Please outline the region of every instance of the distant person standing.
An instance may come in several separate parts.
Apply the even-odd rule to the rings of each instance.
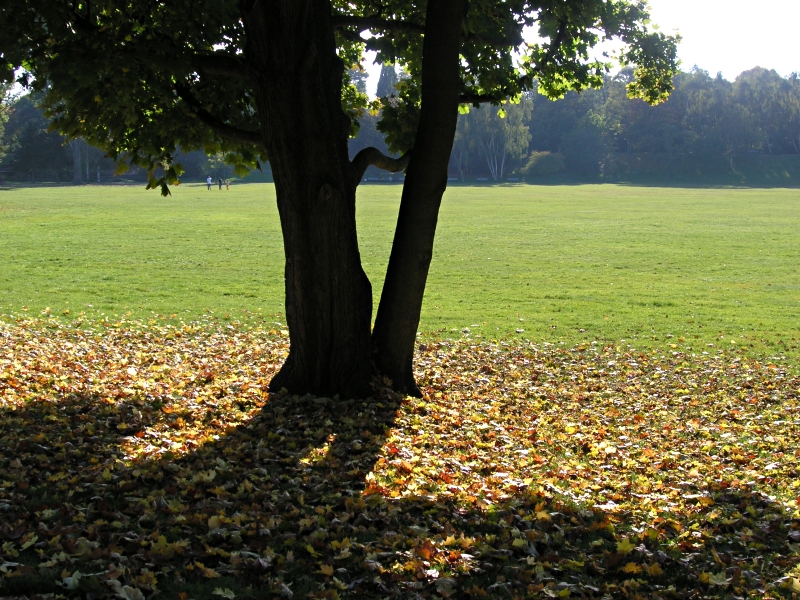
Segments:
[[[229,179],[225,181],[226,186],[226,190],[229,190],[230,188],[230,181]]]
[[[223,181],[221,177],[222,176],[218,177],[218,189],[220,190],[222,189]]]
[[[211,188],[212,183],[212,179],[210,175],[207,178],[206,183],[207,181],[207,189],[210,190]]]

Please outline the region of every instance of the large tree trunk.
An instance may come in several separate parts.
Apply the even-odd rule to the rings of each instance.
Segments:
[[[467,4],[466,0],[428,0],[423,46],[422,101],[419,127],[407,171],[393,244],[373,333],[376,362],[382,374],[390,378],[398,391],[416,395],[421,394],[413,377],[412,361],[423,296],[430,264],[439,209],[447,183],[447,169],[456,129],[461,82],[459,72],[460,35]]]
[[[262,120],[262,130],[274,178],[285,253],[286,314],[290,335],[290,354],[269,389],[323,395],[361,396],[367,394],[372,372],[370,332],[372,305],[371,286],[361,266],[355,224],[355,187],[347,146],[348,119],[341,109],[342,64],[336,53],[335,41],[329,22],[332,9],[328,0],[245,0],[241,6],[248,37],[247,62]]]

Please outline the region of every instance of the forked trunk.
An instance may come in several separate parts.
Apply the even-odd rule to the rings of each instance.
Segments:
[[[373,333],[376,362],[381,373],[392,380],[396,390],[411,394],[421,395],[414,379],[412,365],[414,347],[426,282],[431,259],[440,203],[447,184],[447,170],[457,124],[458,102],[461,87],[459,58],[461,26],[466,12],[467,0],[429,0],[427,5],[426,32],[423,44],[422,101],[419,127],[407,171],[393,244]]]
[[[285,253],[286,314],[290,335],[290,354],[269,388],[276,391],[285,388],[293,393],[358,396],[366,394],[372,374],[370,331],[372,305],[371,286],[361,266],[355,224],[355,190],[347,147],[348,120],[341,108],[341,87],[343,66],[337,55],[332,31],[329,25],[331,10],[329,2],[317,0],[261,0],[242,3],[243,14],[248,36],[247,59],[262,122],[263,135],[274,177]]]

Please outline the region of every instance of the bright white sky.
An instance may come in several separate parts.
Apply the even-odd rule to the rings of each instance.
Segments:
[[[733,80],[742,71],[758,66],[776,70],[782,77],[800,71],[800,0],[678,0],[649,0],[652,22],[665,32],[678,31],[683,37],[679,50],[682,70],[689,70],[696,65],[713,75],[720,71],[726,79]],[[373,56],[365,60],[365,67],[370,73],[369,92],[374,95],[380,67],[372,64]]]

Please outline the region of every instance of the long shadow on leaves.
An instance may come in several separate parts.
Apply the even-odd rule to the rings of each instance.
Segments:
[[[367,401],[273,395],[257,403],[240,396],[249,417],[237,426],[224,428],[209,420],[208,431],[192,433],[190,443],[165,442],[155,451],[155,439],[139,457],[130,448],[147,440],[148,432],[167,416],[176,431],[183,426],[171,408],[166,414],[160,399],[135,396],[113,401],[88,394],[67,394],[61,399],[31,399],[25,406],[0,413],[0,440],[3,464],[0,515],[2,594],[38,595],[57,592],[71,597],[140,599],[157,593],[169,598],[352,598],[700,597],[791,596],[794,579],[784,577],[796,563],[800,524],[764,493],[722,483],[681,483],[679,493],[697,501],[691,510],[640,521],[613,503],[598,506],[578,500],[569,490],[538,481],[511,481],[484,464],[482,475],[497,482],[494,495],[450,489],[446,468],[414,490],[403,481],[416,468],[386,436],[399,423],[397,415],[417,410],[420,429],[436,417],[419,406],[380,389]],[[398,488],[372,473],[388,460],[394,464]],[[636,502],[628,490],[619,491],[627,503]],[[421,438],[417,452],[433,451]]]

